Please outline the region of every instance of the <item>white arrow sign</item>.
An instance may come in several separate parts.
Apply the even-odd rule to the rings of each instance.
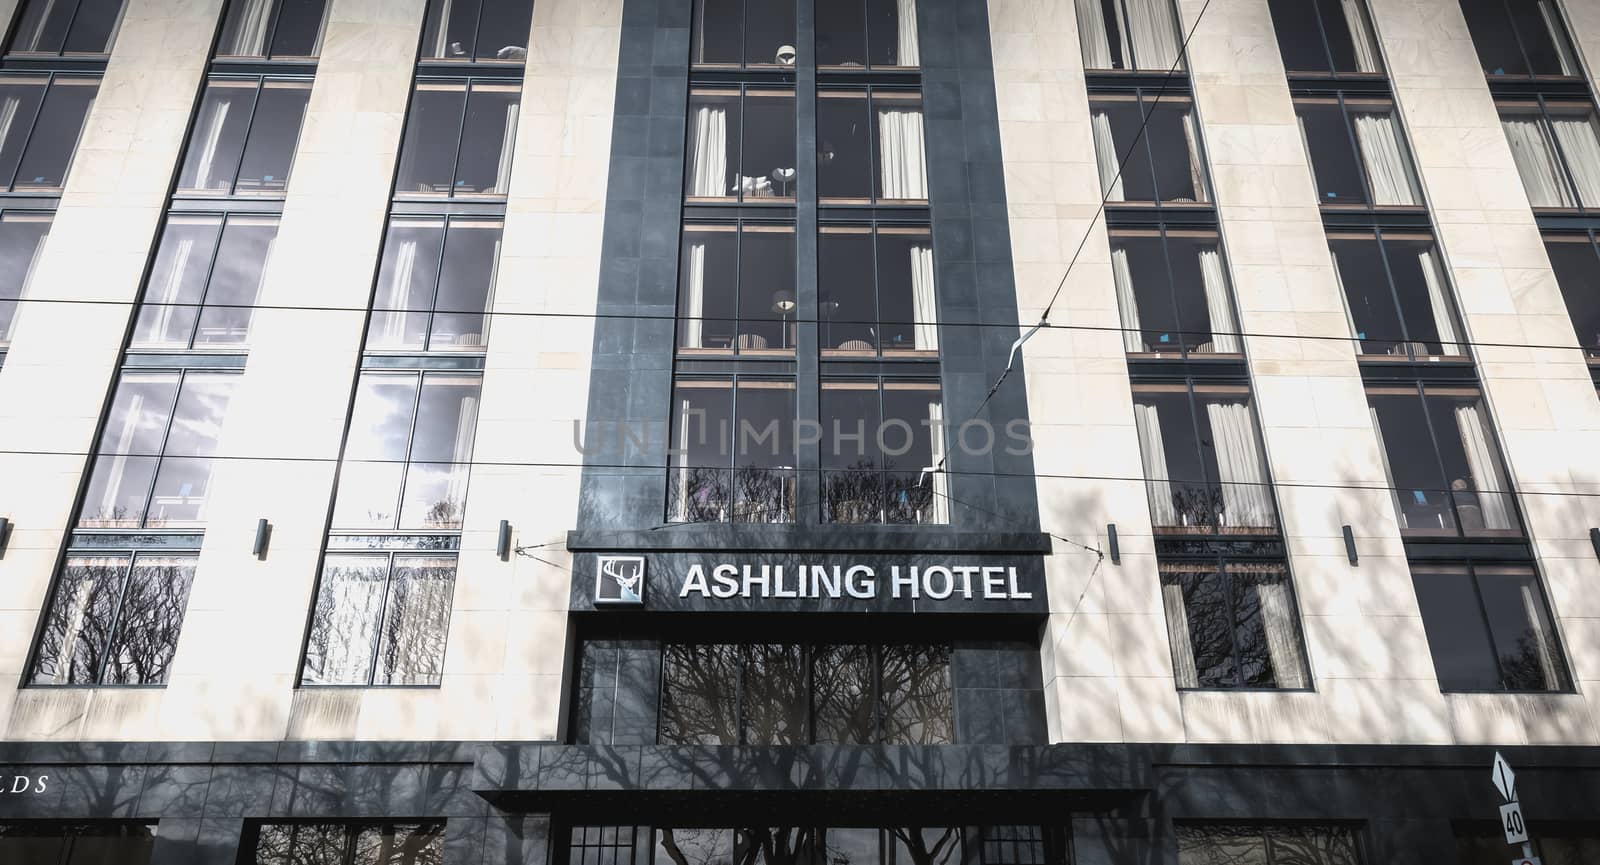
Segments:
[[[1495,752],[1492,773],[1493,783],[1504,799],[1510,802],[1516,801],[1515,780],[1515,775],[1512,769],[1499,752]]]

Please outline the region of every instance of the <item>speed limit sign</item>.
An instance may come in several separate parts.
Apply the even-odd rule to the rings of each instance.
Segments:
[[[1528,841],[1529,839],[1521,810],[1520,803],[1514,801],[1500,806],[1501,822],[1507,844],[1520,844]]]

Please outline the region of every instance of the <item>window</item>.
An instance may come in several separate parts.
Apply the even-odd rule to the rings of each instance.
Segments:
[[[978,865],[1051,865],[1070,861],[1064,838],[1056,842],[1051,859],[1022,860],[987,858],[988,844],[979,845],[979,835],[1008,831],[1041,835],[1040,827],[925,828],[921,827],[851,828],[809,826],[765,826],[728,828],[656,828],[653,861],[658,865],[693,865],[697,863],[740,863],[744,865],[824,865],[958,865],[966,861]],[[568,865],[597,862],[624,865],[647,860],[649,853],[640,848],[638,860],[632,859],[632,827],[574,827]],[[998,852],[1029,851],[1036,846],[1043,855],[1044,842],[1036,840],[1015,845],[1008,841],[993,848]],[[584,830],[588,839],[581,846],[577,839]],[[608,847],[619,849],[613,859]]]
[[[423,30],[421,56],[425,60],[523,63],[527,55],[527,41],[531,28],[532,0],[429,0]]]
[[[795,95],[793,90],[750,87],[697,88],[690,91],[688,158],[685,194],[690,201],[794,201],[796,175],[796,138]]]
[[[1327,826],[1301,826],[1281,825],[1269,826],[1211,825],[1202,826],[1178,825],[1178,865],[1212,865],[1224,862],[1257,865],[1362,865],[1355,834],[1349,829]]]
[[[1379,434],[1402,534],[1413,536],[1519,536],[1521,528],[1503,466],[1479,392],[1475,387],[1421,385],[1399,387],[1367,387],[1372,420]]]
[[[1591,235],[1546,234],[1543,239],[1563,297],[1580,344],[1591,359],[1600,358],[1600,261]],[[0,334],[4,334],[4,327],[0,325]]]
[[[1271,15],[1284,65],[1291,75],[1316,74],[1381,73],[1383,69],[1381,55],[1367,10],[1361,0],[1269,0]]]
[[[327,0],[229,0],[216,53],[218,57],[285,59],[315,58],[319,55]]]
[[[937,358],[939,346],[931,236],[929,229],[881,225],[875,229],[869,226],[825,226],[820,229],[818,256],[819,278],[819,343],[823,356],[885,356]]]
[[[324,559],[301,676],[301,685],[436,686],[440,683],[457,566],[455,555],[357,554],[329,553]]]
[[[1600,133],[1593,107],[1588,102],[1545,100],[1499,103],[1502,124],[1516,165],[1533,208],[1563,209],[1600,207]]]
[[[1492,76],[1537,77],[1547,76],[1574,77],[1582,74],[1562,20],[1562,14],[1555,0],[1460,0],[1474,45],[1486,74]]]
[[[1143,384],[1134,386],[1134,411],[1153,523],[1157,532],[1186,532],[1259,534],[1276,530],[1275,510],[1246,386],[1225,385]]]
[[[366,371],[360,375],[340,472],[332,525],[335,530],[459,530],[462,521],[477,414],[481,378],[458,373]]]
[[[1325,207],[1407,207],[1423,205],[1421,192],[1392,102],[1385,99],[1347,99],[1341,97],[1303,98],[1294,101],[1302,137],[1315,178],[1320,204]]]
[[[520,95],[520,83],[511,83],[420,79],[416,84],[402,145],[395,193],[397,197],[417,196],[492,197],[507,194]]]
[[[96,820],[83,823],[68,823],[49,821],[0,823],[0,861],[16,863],[47,863],[51,865],[103,865],[110,862],[119,865],[148,865],[153,852],[155,834],[154,825]]]
[[[473,217],[393,217],[388,228],[366,344],[367,351],[454,351],[481,352],[486,344],[488,313],[500,251],[502,220]]]
[[[1218,235],[1213,231],[1158,229],[1115,229],[1111,235],[1112,272],[1117,293],[1124,346],[1129,354],[1182,355],[1191,353],[1237,355],[1242,351]]]
[[[1466,347],[1459,342],[1459,330],[1447,280],[1431,235],[1400,232],[1336,231],[1328,233],[1336,277],[1342,289],[1352,336],[1357,342],[1359,354],[1366,357],[1426,360],[1443,356],[1464,356]]]
[[[793,67],[797,61],[796,12],[794,0],[693,0],[694,30],[692,48],[692,62],[694,66],[753,67]]]
[[[950,654],[947,646],[921,645],[668,644],[664,648],[659,743],[683,745],[802,745],[810,742],[852,744],[949,744],[954,741],[953,700],[949,674]]]
[[[90,469],[89,482],[77,525],[88,528],[171,528],[204,526],[206,498],[223,421],[238,378],[231,373],[130,371],[121,375]]]
[[[795,519],[796,447],[794,435],[796,411],[794,381],[741,376],[709,379],[687,378],[676,381],[669,472],[669,522],[791,522]]]
[[[1166,94],[1158,100],[1135,94],[1096,94],[1090,97],[1092,130],[1102,188],[1109,202],[1163,203],[1168,205],[1206,203],[1209,197],[1191,98]]]
[[[245,344],[278,227],[277,216],[174,214],[167,219],[140,307],[129,348],[139,349],[235,348]]]
[[[241,844],[244,854],[240,861],[249,865],[312,865],[444,865],[444,822],[360,825],[313,823],[247,824]]]
[[[0,191],[54,192],[62,187],[95,98],[100,81],[99,77],[41,74],[0,74]]]
[[[816,4],[816,60],[819,67],[855,68],[869,67],[878,68],[914,67],[920,64],[915,0],[819,0]]]
[[[823,380],[821,393],[822,477],[823,521],[838,523],[947,523],[949,519],[948,477],[944,467],[946,428],[938,382],[869,379],[857,380]]]
[[[740,224],[685,224],[681,261],[678,337],[681,352],[695,354],[792,355],[795,349],[795,237],[793,225]]]
[[[283,196],[287,181],[311,87],[310,80],[212,78],[207,83],[178,182],[178,194],[247,195]]]
[[[0,349],[9,344],[15,324],[20,312],[20,299],[24,297],[35,265],[50,230],[52,215],[47,213],[32,213],[24,211],[0,212]]]
[[[1412,563],[1412,575],[1439,684],[1443,691],[1557,691],[1570,689],[1571,682],[1537,575],[1526,566]]]
[[[1184,689],[1207,688],[1304,689],[1310,686],[1296,606],[1286,564],[1280,561],[1247,561],[1219,558],[1206,561],[1172,560],[1162,557],[1159,568],[1177,686]]]
[[[198,559],[196,555],[121,554],[67,557],[47,610],[30,680],[33,685],[158,685],[167,681]]]
[[[1171,0],[1075,0],[1079,29],[1080,44],[1086,70],[1118,70],[1167,71],[1179,67],[1182,44],[1176,14]]]
[[[22,11],[7,49],[11,54],[100,55],[109,53],[123,7],[123,0],[24,0]]]
[[[914,92],[821,90],[817,100],[818,196],[824,204],[860,204],[876,199],[883,202],[927,200],[923,121],[920,94]]]

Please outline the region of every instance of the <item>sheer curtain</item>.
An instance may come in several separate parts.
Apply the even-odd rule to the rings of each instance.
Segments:
[[[1180,525],[1173,496],[1157,406],[1135,402],[1134,411],[1153,526],[1168,527]]]
[[[445,500],[455,507],[458,525],[463,513],[477,418],[479,398],[475,395],[462,398],[459,408],[450,471],[450,478],[447,484]]]
[[[1373,428],[1377,438],[1379,451],[1385,475],[1385,482],[1390,490],[1399,527],[1403,530],[1409,528],[1407,516],[1402,508],[1399,493],[1394,480],[1394,474],[1387,453],[1387,448],[1378,414],[1376,408],[1369,406],[1369,411]]]
[[[0,149],[8,143],[10,133],[20,106],[20,96],[11,95],[5,97],[3,104],[0,104]]]
[[[1183,128],[1187,144],[1192,187],[1194,200],[1198,202],[1209,202],[1209,194],[1196,130],[1194,113],[1191,111],[1183,115]]]
[[[29,287],[43,247],[48,237],[48,231],[39,237],[35,243],[22,279],[18,285],[17,300],[25,299],[29,293]],[[11,314],[9,318],[0,318],[0,344],[8,343],[22,315],[22,304],[12,300],[11,304]],[[6,301],[0,301],[0,313],[6,312]]]
[[[231,100],[223,99],[214,104],[207,117],[203,141],[191,189],[210,189],[211,176],[214,169],[215,156],[231,105]]]
[[[440,0],[440,11],[438,17],[438,24],[431,58],[445,58],[451,56],[448,52],[449,46],[449,24],[452,12],[452,0]]]
[[[52,22],[53,10],[58,0],[45,0],[42,4],[42,10],[32,31],[25,41],[22,50],[32,52],[37,52],[46,26]]]
[[[271,0],[233,0],[241,4],[241,11],[226,46],[220,50],[218,54],[238,56],[259,56],[265,54],[265,44],[271,9]]]
[[[1112,61],[1108,38],[1107,25],[1100,0],[1075,0],[1079,33],[1080,47],[1085,68],[1097,70],[1112,68]]]
[[[187,343],[187,335],[169,336],[168,331],[173,326],[180,299],[188,262],[195,246],[193,238],[184,238],[178,241],[178,246],[173,257],[168,277],[163,286],[149,322],[148,330],[142,341],[158,343]]]
[[[1126,248],[1117,248],[1112,250],[1112,269],[1116,290],[1124,351],[1134,353],[1147,351],[1144,341]]]
[[[1510,496],[1505,492],[1506,484],[1498,464],[1478,407],[1473,405],[1456,406],[1455,412],[1462,442],[1486,530],[1506,530],[1512,528]]]
[[[725,197],[731,193],[725,186],[727,177],[728,153],[726,108],[714,106],[700,106],[694,111],[690,152],[690,197]]]
[[[1553,146],[1543,130],[1537,118],[1502,118],[1502,124],[1515,162],[1531,204],[1535,207],[1575,207],[1572,194],[1561,175]]]
[[[688,276],[688,296],[684,313],[685,321],[684,348],[702,348],[704,325],[703,319],[704,311],[705,268],[706,243],[693,243],[689,249]]]
[[[1373,191],[1373,203],[1378,206],[1415,205],[1420,204],[1420,195],[1410,162],[1402,146],[1393,114],[1357,114],[1354,119],[1357,140]]]
[[[1203,249],[1198,253],[1208,313],[1210,318],[1212,334],[1212,351],[1218,353],[1239,353],[1241,349],[1240,339],[1229,301],[1227,282],[1218,249]]]
[[[1205,405],[1211,426],[1224,506],[1223,524],[1231,528],[1247,527],[1266,528],[1274,525],[1271,505],[1259,455],[1253,421],[1247,404],[1235,402],[1212,402]]]
[[[1341,0],[1342,10],[1352,37],[1353,48],[1357,65],[1357,72],[1382,72],[1379,56],[1379,51],[1374,34],[1359,0]]]
[[[114,445],[110,451],[114,455],[108,466],[105,485],[98,508],[97,520],[103,524],[112,524],[131,515],[131,525],[138,526],[142,521],[143,513],[119,516],[117,512],[117,505],[120,495],[120,488],[125,476],[134,438],[137,433],[140,420],[144,417],[145,395],[135,392],[131,397]],[[154,454],[135,456],[156,456]]]
[[[1441,354],[1452,355],[1460,353],[1460,347],[1454,325],[1452,311],[1444,290],[1444,275],[1435,255],[1430,250],[1423,250],[1418,253],[1419,264],[1425,281],[1434,323],[1441,343]]]
[[[1295,613],[1285,581],[1259,582],[1255,586],[1259,602],[1268,651],[1277,685],[1282,688],[1299,689],[1307,687],[1306,666],[1295,618]]]
[[[1533,634],[1540,666],[1546,688],[1555,689],[1561,687],[1561,678],[1555,662],[1555,653],[1552,648],[1553,642],[1546,630],[1544,619],[1540,606],[1535,599],[1529,586],[1525,585],[1519,588],[1525,617]]]
[[[1193,644],[1188,622],[1182,584],[1163,581],[1162,588],[1163,604],[1170,637],[1176,687],[1193,688],[1198,687],[1198,674],[1193,652]]]
[[[932,251],[928,246],[911,246],[909,251],[913,309],[913,348],[920,351],[936,351],[939,347]]]
[[[504,131],[497,168],[495,188],[491,191],[497,194],[508,194],[510,177],[516,130],[520,107],[520,103],[514,102],[506,106]]]
[[[1600,141],[1597,137],[1594,115],[1584,117],[1552,118],[1552,125],[1556,139],[1565,157],[1566,164],[1577,187],[1578,199],[1585,207],[1600,207]]]
[[[1330,253],[1330,257],[1346,320],[1350,335],[1355,342],[1356,354],[1362,354],[1366,353],[1363,343],[1364,335],[1355,322],[1351,308],[1349,295],[1340,267],[1338,253]]]
[[[896,65],[905,66],[916,66],[920,64],[916,9],[916,0],[897,0],[897,44]]]
[[[1561,15],[1552,0],[1538,0],[1537,5],[1551,43],[1555,46],[1562,74],[1566,76],[1576,76],[1580,74],[1580,69],[1565,35],[1566,31],[1561,21]]]
[[[1119,158],[1108,112],[1102,111],[1094,111],[1091,116],[1093,137],[1095,146],[1097,167],[1103,191],[1106,195],[1108,201],[1124,201],[1123,185],[1118,170]]]
[[[881,197],[885,199],[927,199],[927,193],[923,120],[921,111],[885,108],[879,110],[881,182]]]
[[[932,509],[932,522],[941,524],[949,522],[948,476],[944,469],[945,453],[945,432],[942,402],[929,402],[928,407],[931,442],[931,466],[925,470],[931,474],[932,480],[933,500],[930,504]]]
[[[1126,23],[1133,56],[1129,67],[1144,70],[1169,70],[1176,64],[1179,54],[1178,27],[1172,0],[1124,0],[1128,18]],[[1120,18],[1123,7],[1120,3],[1117,7]]]
[[[397,253],[393,276],[385,290],[381,306],[376,308],[383,310],[383,327],[378,335],[380,347],[396,347],[405,345],[408,319],[413,315],[426,314],[409,310],[409,291],[412,280],[418,247],[417,241],[413,239],[403,240]]]

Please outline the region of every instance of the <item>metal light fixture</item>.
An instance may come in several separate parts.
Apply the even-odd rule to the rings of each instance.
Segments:
[[[0,558],[3,558],[11,529],[11,525],[8,518],[0,517]]]
[[[1600,528],[1590,528],[1589,533],[1591,541],[1596,553],[1597,558],[1600,558]],[[0,544],[3,544],[3,537],[0,537]]]
[[[252,551],[252,555],[259,560],[264,560],[269,546],[271,533],[271,525],[266,518],[258,519]]]
[[[497,555],[503,561],[509,561],[512,547],[512,532],[511,525],[508,520],[500,520],[499,525],[497,543]]]
[[[1112,563],[1115,564],[1120,564],[1120,551],[1117,530],[1115,524],[1107,524],[1107,552]]]
[[[1342,532],[1347,554],[1348,561],[1352,565],[1358,565],[1358,554],[1351,526],[1347,524],[1342,526]]]

